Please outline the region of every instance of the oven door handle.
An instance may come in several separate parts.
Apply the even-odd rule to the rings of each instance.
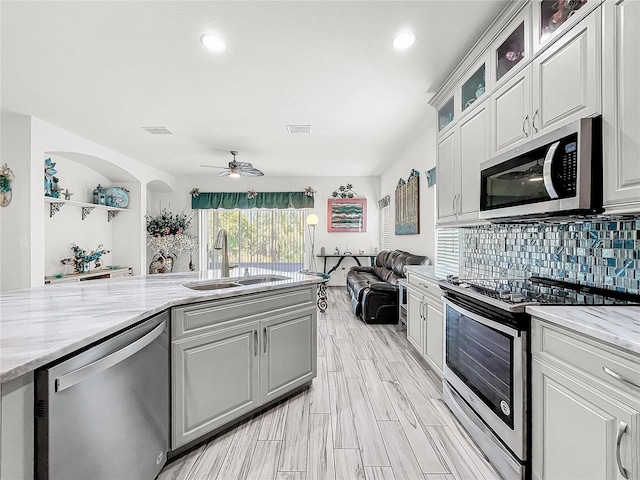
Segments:
[[[501,332],[513,337],[521,337],[521,332],[508,326],[481,316],[466,309],[456,304],[446,297],[443,297],[443,302],[458,312],[471,319],[483,325]]]

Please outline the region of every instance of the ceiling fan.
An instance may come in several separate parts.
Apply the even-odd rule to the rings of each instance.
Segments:
[[[212,168],[218,168],[226,170],[219,173],[219,176],[227,176],[234,177],[247,176],[251,177],[264,176],[263,172],[253,167],[252,163],[242,162],[237,162],[234,157],[239,153],[236,151],[229,151],[233,156],[233,160],[228,163],[228,167],[224,167],[208,165],[200,165],[201,167]]]

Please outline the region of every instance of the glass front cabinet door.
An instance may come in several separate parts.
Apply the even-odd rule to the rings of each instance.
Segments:
[[[533,46],[534,52],[538,51],[561,33],[569,28],[588,13],[598,6],[600,2],[596,0],[538,0],[533,3]]]
[[[438,111],[438,132],[440,132],[446,128],[454,119],[454,97],[451,97]]]
[[[518,71],[525,66],[527,62],[531,57],[531,31],[530,26],[531,14],[530,6],[526,6],[523,10],[504,30],[504,31],[496,40],[492,47],[494,76],[493,75],[494,86],[497,86],[513,76]]]
[[[471,74],[462,84],[460,88],[461,108],[463,113],[477,101],[484,99],[484,94],[488,91],[486,79],[486,67],[487,63],[484,59],[481,64],[476,68],[471,68]]]

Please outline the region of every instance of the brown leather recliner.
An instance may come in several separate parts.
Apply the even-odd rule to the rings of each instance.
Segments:
[[[398,288],[397,283],[400,278],[404,278],[404,265],[426,265],[430,263],[428,257],[415,255],[399,250],[380,252],[376,258],[374,267],[356,266],[351,268],[347,275],[347,289],[351,299],[352,308],[355,314],[367,323],[398,323]]]

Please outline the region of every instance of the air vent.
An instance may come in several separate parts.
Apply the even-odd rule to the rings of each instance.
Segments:
[[[287,129],[290,134],[310,134],[311,132],[311,126],[309,125],[287,125]]]
[[[156,135],[172,135],[173,133],[165,127],[163,126],[160,126],[156,127],[140,127],[151,134]]]
[[[37,400],[35,403],[35,416],[38,417],[42,418],[46,417],[46,402],[43,400]]]

